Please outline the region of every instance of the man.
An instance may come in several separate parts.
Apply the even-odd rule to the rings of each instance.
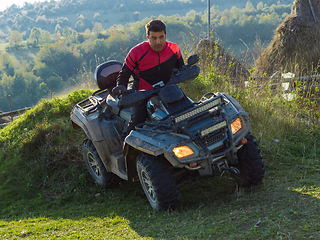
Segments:
[[[166,24],[160,20],[153,20],[145,25],[147,41],[141,43],[132,48],[127,56],[117,79],[117,85],[122,85],[127,87],[130,76],[134,76],[133,90],[152,90],[154,85],[162,81],[165,85],[170,79],[174,68],[180,69],[184,64],[181,54],[181,52],[177,44],[166,41]],[[145,121],[147,117],[146,101],[138,106],[136,106],[131,108],[131,119],[128,126],[127,134],[134,129],[136,125]]]

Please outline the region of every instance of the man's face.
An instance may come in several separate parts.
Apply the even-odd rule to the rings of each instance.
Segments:
[[[166,34],[163,32],[165,31],[157,32],[150,31],[148,36],[147,37],[148,40],[150,45],[154,51],[159,52],[163,49],[166,39]]]

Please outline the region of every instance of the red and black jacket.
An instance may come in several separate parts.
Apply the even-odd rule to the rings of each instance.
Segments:
[[[129,79],[131,75],[135,75],[138,77],[134,77],[134,88],[138,90],[148,90],[152,89],[152,85],[162,81],[166,84],[170,80],[172,73],[173,68],[180,68],[184,65],[180,50],[177,44],[166,41],[163,49],[159,52],[154,51],[151,47],[148,41],[139,44],[130,50],[129,54],[127,56],[117,79],[118,85],[122,85],[127,86]]]

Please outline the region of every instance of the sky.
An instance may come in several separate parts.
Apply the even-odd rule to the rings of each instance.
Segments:
[[[7,8],[14,4],[18,5],[16,6],[21,6],[21,8],[24,4],[24,2],[32,3],[39,2],[43,2],[48,0],[1,0],[0,3],[0,11],[4,11]]]

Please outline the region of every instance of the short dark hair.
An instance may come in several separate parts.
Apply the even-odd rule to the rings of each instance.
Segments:
[[[149,37],[150,31],[155,32],[159,32],[164,31],[165,35],[166,33],[166,26],[164,22],[160,20],[151,20],[150,22],[145,25],[146,31],[146,33]]]

